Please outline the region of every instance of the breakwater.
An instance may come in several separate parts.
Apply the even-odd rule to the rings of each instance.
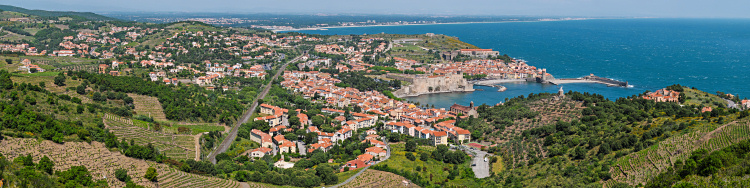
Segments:
[[[593,74],[589,74],[591,75],[580,78],[560,79],[548,80],[544,80],[548,83],[556,85],[570,83],[598,83],[606,85],[612,87],[626,87],[630,84],[626,81],[620,81],[608,78],[596,76]]]

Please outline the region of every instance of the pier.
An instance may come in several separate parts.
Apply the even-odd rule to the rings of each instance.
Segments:
[[[522,79],[491,79],[487,80],[469,81],[470,84],[484,86],[496,88],[498,88],[498,92],[502,92],[507,90],[506,86],[496,85],[502,83],[521,82],[526,82],[526,80]]]
[[[497,88],[501,91],[505,91],[507,89],[503,86],[497,85],[502,83],[521,82],[535,82],[545,84],[551,84],[555,85],[575,83],[597,83],[606,85],[610,87],[626,87],[629,85],[627,81],[620,81],[608,78],[596,76],[593,74],[589,74],[591,75],[579,78],[543,79],[540,77],[529,78],[523,79],[490,79],[473,81],[469,81],[470,84],[477,85],[492,87]]]
[[[604,84],[611,87],[627,87],[629,82],[625,81],[625,82],[603,77],[596,76],[593,74],[589,74],[591,75],[580,78],[568,78],[560,79],[548,80],[544,80],[544,83],[545,82],[556,85],[570,83],[597,83]]]

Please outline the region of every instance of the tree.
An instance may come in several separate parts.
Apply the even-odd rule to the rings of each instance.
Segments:
[[[300,118],[296,116],[290,116],[288,120],[288,121],[290,125],[290,127],[299,127],[301,125],[300,120]]]
[[[44,156],[39,162],[37,165],[37,168],[41,171],[45,172],[49,174],[53,174],[54,163],[46,156]]]
[[[13,82],[10,77],[10,74],[5,70],[0,70],[0,89],[2,89],[9,90],[13,88]]]
[[[93,95],[92,99],[95,101],[103,102],[106,101],[106,96],[103,95],[99,92],[95,92]]]
[[[407,141],[405,146],[405,150],[411,152],[415,152],[417,147],[416,141],[415,141],[412,139]]]
[[[133,98],[129,97],[125,97],[124,99],[123,97],[123,101],[127,104],[132,104],[133,102]]]
[[[62,73],[58,74],[54,79],[54,84],[58,86],[65,86],[65,81],[66,79],[64,75],[62,74],[64,73]]]
[[[115,172],[115,177],[119,180],[123,182],[127,182],[130,181],[130,178],[128,174],[126,169],[117,169]]]
[[[6,63],[8,64],[12,64],[12,59],[5,59]]]
[[[76,87],[76,92],[81,95],[84,95],[85,93],[86,86],[85,86],[82,84]]]
[[[158,175],[156,169],[152,167],[149,167],[147,170],[146,174],[144,175],[144,179],[145,178],[153,182],[156,182],[158,177]]]
[[[78,114],[84,113],[82,112],[86,109],[82,106],[84,105],[78,105],[76,111]]]
[[[407,152],[405,155],[406,158],[412,161],[415,161],[416,159],[414,155],[410,152]]]
[[[245,172],[244,170],[242,171],[237,171],[235,174],[235,180],[242,182],[246,182],[249,178],[249,175],[246,170]]]
[[[311,119],[314,126],[319,126],[323,125],[325,120],[324,119],[323,117],[319,116],[313,116]]]
[[[330,167],[327,165],[323,165],[316,168],[316,172],[317,174],[322,180],[326,185],[332,185],[338,183],[338,176],[334,173],[334,169]]]
[[[582,147],[575,147],[577,148],[573,151],[575,152],[574,158],[577,159],[584,159],[586,156],[587,151]]]
[[[70,169],[56,173],[57,176],[59,177],[60,183],[65,184],[67,188],[71,185],[73,187],[81,187],[76,185],[90,186],[93,182],[92,178],[90,173],[85,166],[71,166]]]
[[[420,152],[420,160],[423,161],[428,161],[430,156],[428,155],[430,154],[422,152],[421,154]]]

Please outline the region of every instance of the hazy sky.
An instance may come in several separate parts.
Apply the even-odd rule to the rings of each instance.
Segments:
[[[0,4],[7,4],[32,9],[71,11],[110,12],[135,12],[139,11],[152,12],[216,12],[239,13],[336,13],[385,14],[425,14],[448,15],[519,15],[542,16],[614,16],[637,17],[643,16],[662,17],[699,17],[714,18],[719,17],[742,18],[750,18],[750,0],[369,0],[365,1],[357,0],[1,0]]]

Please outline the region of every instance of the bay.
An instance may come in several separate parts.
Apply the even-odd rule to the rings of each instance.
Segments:
[[[629,88],[612,87],[596,84],[563,84],[564,90],[595,93],[600,94],[612,100],[662,88],[674,84],[679,84],[697,88],[711,93],[720,91],[741,96],[750,96],[750,89],[746,81],[750,81],[750,19],[596,19],[568,21],[487,23],[423,25],[331,28],[327,30],[317,30],[299,31],[306,33],[336,35],[384,33],[405,34],[416,34],[433,33],[459,37],[463,41],[484,48],[491,48],[512,57],[526,60],[531,65],[546,69],[557,78],[576,78],[592,74],[629,82],[633,86]],[[454,103],[466,105],[472,100],[477,104],[496,104],[508,98],[542,92],[557,92],[560,86],[555,86],[530,83],[503,83],[509,89],[504,92],[498,92],[494,88],[478,86],[476,88],[485,90],[468,93],[447,93],[426,95],[406,98],[408,100],[447,108]]]

